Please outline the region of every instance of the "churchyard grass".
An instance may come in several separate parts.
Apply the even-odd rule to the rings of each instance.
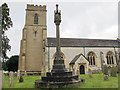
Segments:
[[[21,83],[19,83],[19,81],[16,76],[15,78],[14,76],[13,85],[12,87],[9,87],[9,80],[8,75],[5,75],[4,78],[4,88],[35,88],[35,84],[34,86],[35,82],[36,79],[41,79],[41,77],[39,76],[23,76],[24,81]]]
[[[93,74],[93,77],[92,78],[88,78],[90,77],[86,74],[87,75],[79,75],[79,77],[85,79],[85,83],[84,83],[80,86],[78,87],[81,88],[118,88],[118,75],[117,73],[117,77],[113,77],[109,76],[109,80],[106,80],[105,82],[103,74]]]
[[[77,88],[118,88],[118,75],[117,73],[117,77],[113,77],[109,76],[109,80],[108,81],[104,81],[103,74],[93,74],[93,78],[89,78],[89,75],[85,74],[87,75],[79,75],[79,77],[85,79],[85,83],[84,83],[80,86]],[[36,79],[41,79],[41,77],[39,76],[23,76],[24,82],[23,83],[19,83],[18,79],[16,78],[18,77],[14,77],[13,86],[11,87],[9,87],[9,80],[8,75],[5,75],[4,78],[4,88],[35,88],[35,84],[34,86],[35,82]]]

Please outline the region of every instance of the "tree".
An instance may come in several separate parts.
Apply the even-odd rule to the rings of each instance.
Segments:
[[[9,41],[10,41],[5,33],[10,27],[12,27],[13,24],[10,17],[9,16],[9,9],[7,4],[5,2],[4,5],[3,3],[1,7],[0,5],[1,10],[0,19],[0,26],[1,32],[2,36],[1,34],[2,42],[2,49],[1,47],[2,51],[2,55],[3,63],[5,59],[9,59],[8,58],[7,54],[6,54],[9,49],[10,52],[11,46],[9,45]]]
[[[6,61],[7,70],[9,71],[13,71],[14,72],[18,70],[18,66],[19,56],[17,55],[11,57],[10,58],[8,61]]]

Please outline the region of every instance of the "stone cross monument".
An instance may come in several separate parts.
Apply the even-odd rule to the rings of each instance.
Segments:
[[[43,80],[35,80],[35,87],[38,88],[69,88],[77,87],[83,82],[85,81],[83,79],[79,79],[78,76],[79,75],[72,75],[72,72],[70,71],[71,72],[67,71],[67,69],[65,67],[64,61],[62,57],[61,56],[60,41],[59,27],[61,20],[61,14],[59,10],[58,12],[58,5],[56,5],[56,10],[54,12],[54,22],[56,25],[56,56],[54,60],[53,69],[52,68],[51,72],[47,72],[45,78],[44,75],[41,79]]]
[[[55,15],[54,16],[54,22],[56,25],[56,43],[57,41],[56,46],[56,55],[57,53],[56,58],[58,60],[62,59],[61,58],[60,51],[61,53],[60,44],[60,37],[59,30],[59,26],[61,22],[61,14],[58,10],[58,5],[56,5],[56,11],[54,11]]]
[[[58,9],[58,5],[56,5],[56,10],[54,12],[54,22],[56,25],[56,57],[55,58],[53,67],[52,72],[59,72],[63,71],[61,72],[66,71],[63,58],[61,58],[61,54],[60,41],[60,35],[59,26],[61,22],[61,13]]]

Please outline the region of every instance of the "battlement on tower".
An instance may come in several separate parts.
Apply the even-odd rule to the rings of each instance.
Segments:
[[[28,4],[27,5],[27,9],[25,10],[46,10],[46,5],[42,5],[44,6],[40,5]]]

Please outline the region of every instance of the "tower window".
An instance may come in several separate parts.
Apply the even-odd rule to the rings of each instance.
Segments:
[[[38,24],[38,15],[36,13],[34,16],[34,24]]]

